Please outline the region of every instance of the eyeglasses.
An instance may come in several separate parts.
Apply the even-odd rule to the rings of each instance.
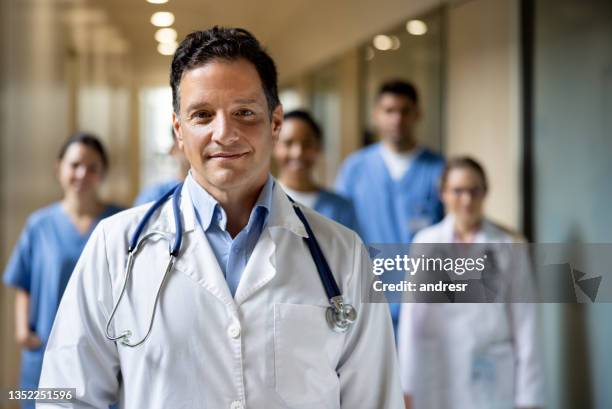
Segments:
[[[484,188],[480,187],[475,187],[473,188],[451,188],[449,189],[452,194],[457,197],[460,197],[466,194],[473,198],[479,198],[483,196],[485,192]]]

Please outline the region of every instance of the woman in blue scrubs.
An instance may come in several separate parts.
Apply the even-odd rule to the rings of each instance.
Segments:
[[[349,228],[358,232],[358,228],[354,209],[350,200],[317,185],[313,179],[312,174],[313,168],[321,152],[322,140],[322,130],[307,111],[295,110],[285,114],[282,129],[275,147],[274,156],[279,172],[278,179],[283,188],[293,199],[342,224]]]
[[[44,351],[61,297],[89,235],[100,220],[121,210],[116,206],[102,202],[97,194],[108,167],[108,159],[101,142],[94,136],[78,133],[65,142],[59,153],[56,167],[57,177],[63,190],[63,199],[36,211],[29,217],[4,272],[4,283],[16,289],[15,307],[16,313],[16,340],[22,348],[20,388],[37,388],[41,369]],[[34,402],[24,404],[22,408],[34,408]]]

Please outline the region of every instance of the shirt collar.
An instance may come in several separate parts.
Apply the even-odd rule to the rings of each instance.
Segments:
[[[189,192],[197,218],[203,230],[207,231],[214,222],[225,231],[227,220],[225,213],[217,200],[195,181],[190,171],[185,181],[185,185]],[[248,223],[246,228],[250,228],[257,219],[262,218],[262,226],[266,225],[270,212],[271,214],[273,192],[275,183],[270,174],[268,177],[261,191],[251,212]]]

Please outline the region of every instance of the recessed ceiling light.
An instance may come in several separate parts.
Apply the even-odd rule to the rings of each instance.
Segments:
[[[169,56],[174,54],[178,45],[176,42],[172,42],[174,43],[159,43],[157,47],[157,50],[160,54]]]
[[[378,35],[374,37],[373,42],[374,47],[379,50],[384,51],[389,50],[392,48],[393,44],[393,40],[389,36],[385,35]]]
[[[168,2],[168,0],[147,0],[148,3],[155,4],[164,4]]]
[[[399,49],[401,44],[399,39],[397,36],[393,35],[394,36],[390,36],[392,43],[391,49],[394,50],[395,50]]]
[[[420,20],[409,20],[406,24],[406,28],[407,32],[413,35],[418,36],[426,34],[428,30],[428,27],[426,23]]]
[[[174,23],[175,19],[174,14],[170,12],[157,12],[152,15],[150,20],[153,25],[159,27],[166,27],[170,26]]]
[[[172,28],[161,28],[156,31],[155,36],[156,41],[160,42],[161,43],[171,43],[176,42],[177,38],[177,31]]]

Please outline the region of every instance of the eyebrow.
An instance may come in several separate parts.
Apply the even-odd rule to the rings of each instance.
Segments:
[[[240,98],[235,100],[234,99],[234,103],[243,104],[252,104],[260,102],[255,98]],[[186,112],[190,112],[196,109],[199,109],[210,104],[203,102],[195,102],[187,107]]]
[[[257,99],[253,98],[246,98],[244,99],[236,99],[234,102],[241,104],[245,104],[256,103],[258,102]]]
[[[190,112],[194,110],[199,109],[208,105],[207,103],[197,102],[187,105],[186,112]]]

